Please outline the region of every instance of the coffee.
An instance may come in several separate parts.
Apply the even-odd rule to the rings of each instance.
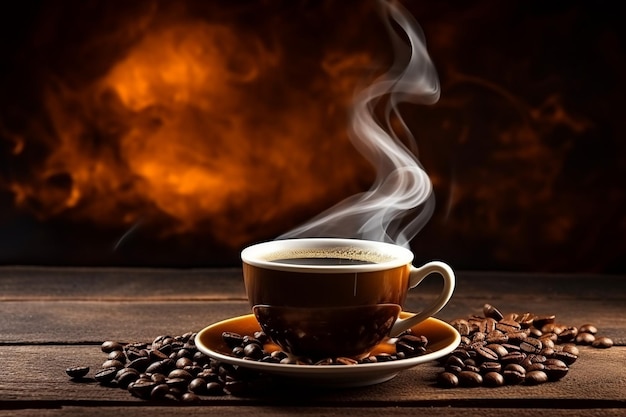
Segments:
[[[299,265],[357,265],[370,264],[375,262],[370,262],[366,260],[353,259],[335,258],[328,258],[324,257],[320,258],[312,257],[306,258],[302,258],[287,258],[272,260],[271,262],[277,263],[281,263]]]

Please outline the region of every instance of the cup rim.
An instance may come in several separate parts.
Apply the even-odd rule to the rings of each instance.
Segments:
[[[266,269],[284,271],[321,273],[352,272],[372,272],[390,269],[411,264],[415,255],[409,250],[399,245],[385,242],[359,239],[343,238],[295,238],[269,241],[255,244],[244,248],[241,252],[241,259],[246,264]],[[336,248],[351,249],[367,255],[380,257],[381,261],[374,263],[351,265],[304,265],[276,262],[276,256],[282,253],[300,250],[323,249]]]

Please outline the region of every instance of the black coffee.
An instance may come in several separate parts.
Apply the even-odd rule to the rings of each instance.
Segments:
[[[328,266],[343,265],[356,265],[373,264],[374,262],[367,261],[355,259],[333,258],[322,258],[314,257],[310,258],[302,257],[300,258],[290,258],[276,259],[271,261],[271,262],[287,264],[304,265],[324,265]]]

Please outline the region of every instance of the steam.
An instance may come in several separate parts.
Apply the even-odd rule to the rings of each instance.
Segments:
[[[416,141],[399,114],[398,105],[401,101],[423,104],[432,104],[438,101],[440,93],[438,77],[425,45],[424,35],[419,25],[402,6],[396,3],[383,2],[382,13],[395,50],[395,62],[390,70],[356,96],[351,116],[351,139],[355,147],[373,164],[377,171],[375,181],[368,191],[350,197],[321,213],[306,223],[278,237],[280,238],[327,237],[357,238],[395,243],[406,247],[432,216],[435,204],[431,181],[415,155]],[[400,34],[394,27],[394,22],[405,34]],[[397,134],[398,129],[404,139],[404,143]]]

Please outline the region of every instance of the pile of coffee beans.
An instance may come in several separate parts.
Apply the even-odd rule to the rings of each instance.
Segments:
[[[571,365],[578,359],[579,353],[578,345],[590,345],[597,348],[610,348],[614,342],[607,337],[597,337],[597,328],[590,324],[577,327],[557,323],[555,315],[537,315],[530,313],[514,313],[503,315],[496,307],[486,303],[483,308],[483,316],[474,315],[454,320],[449,323],[461,334],[461,342],[458,348],[440,361],[445,369],[438,375],[437,384],[444,388],[485,386],[490,387],[521,384],[535,385],[563,378],[568,372]]]
[[[101,351],[107,355],[100,368],[94,373],[93,378],[103,386],[116,387],[127,390],[134,396],[147,400],[193,403],[201,402],[201,396],[219,396],[227,394],[241,394],[253,388],[255,384],[262,383],[264,377],[260,373],[216,361],[199,351],[195,345],[195,333],[190,332],[180,336],[173,337],[165,335],[159,336],[151,343],[132,343],[124,344],[112,341],[105,341],[101,346]],[[89,372],[89,367],[80,366],[66,369],[66,373],[74,380],[84,380]]]
[[[125,389],[138,398],[154,401],[197,403],[201,402],[203,396],[240,395],[259,392],[271,382],[268,376],[248,368],[225,363],[212,359],[197,349],[195,342],[196,333],[189,332],[181,336],[159,336],[151,343],[132,343],[124,344],[113,341],[104,341],[100,347],[106,357],[100,368],[94,373],[93,379],[86,378],[90,371],[89,367],[81,366],[66,368],[67,375],[75,381],[88,381],[94,379],[103,386]],[[247,360],[253,360],[272,363],[318,365],[354,365],[395,360],[417,356],[425,353],[428,341],[425,337],[412,335],[409,331],[399,337],[396,344],[396,353],[375,355],[359,360],[345,357],[316,360],[302,358],[294,359],[281,350],[266,352],[263,347],[269,338],[262,332],[258,332],[253,335],[241,335],[226,331],[222,336],[226,344],[231,348],[233,356]]]
[[[364,357],[358,360],[348,357],[309,358],[292,356],[281,350],[265,351],[264,346],[269,341],[266,334],[260,331],[252,335],[242,335],[231,332],[223,332],[222,338],[231,351],[232,356],[246,360],[250,360],[280,364],[317,365],[355,365],[367,363],[385,362],[419,356],[427,352],[428,339],[422,335],[415,335],[409,330],[398,337],[395,343],[395,353],[381,353]]]

